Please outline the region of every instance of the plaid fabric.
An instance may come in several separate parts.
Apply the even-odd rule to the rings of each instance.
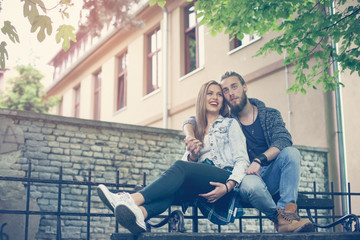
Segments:
[[[195,203],[198,207],[204,216],[208,218],[212,223],[221,225],[225,225],[231,222],[231,223],[235,221],[235,219],[243,215],[244,213],[242,206],[240,202],[239,188],[240,187],[236,186],[231,193],[232,195],[227,207],[219,204],[213,204],[209,203],[203,198],[196,198]]]
[[[197,198],[194,202],[200,210],[204,216],[208,218],[212,223],[221,225],[225,225],[231,222],[235,222],[235,219],[243,215],[244,213],[242,206],[240,202],[239,187],[237,184],[230,194],[232,194],[227,206],[222,205],[225,204],[219,199],[216,203],[212,204],[207,202],[206,198]],[[208,159],[205,159],[204,164],[213,165],[215,164],[212,161]],[[229,167],[223,168],[231,173],[233,169]]]

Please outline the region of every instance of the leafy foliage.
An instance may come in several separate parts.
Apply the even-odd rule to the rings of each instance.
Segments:
[[[4,95],[0,94],[0,107],[5,108],[21,110],[37,112],[38,113],[47,113],[51,107],[56,106],[59,102],[59,98],[55,97],[45,100],[43,97],[45,96],[45,92],[42,91],[42,87],[41,80],[44,76],[37,70],[30,65],[21,65],[16,67],[18,72],[20,76],[10,79],[8,83],[11,89],[7,89],[6,94]]]
[[[83,0],[83,7],[81,14],[85,19],[81,26],[80,30],[84,32],[90,32],[94,35],[98,35],[105,26],[110,23],[116,25],[129,23],[133,23],[133,20],[128,13],[132,5],[138,3],[140,0]],[[63,18],[68,18],[69,16],[68,9],[72,7],[73,5],[70,0],[59,0],[57,5],[48,9],[43,0],[20,0],[24,2],[23,9],[23,16],[28,19],[31,26],[30,28],[33,33],[37,32],[37,38],[41,43],[47,36],[51,36],[53,32],[53,24],[50,17],[46,15],[50,11],[56,9]],[[75,27],[69,25],[63,24],[58,26],[55,38],[57,43],[62,42],[62,48],[66,51],[69,49],[71,41],[76,42],[76,38]],[[1,31],[4,35],[7,35],[12,42],[20,42],[15,26],[12,25],[10,21],[5,21]],[[6,49],[7,44],[5,40],[0,43],[0,65],[3,70],[6,64],[6,60],[8,57],[8,53]],[[3,10],[0,4],[0,11]]]
[[[10,21],[5,21],[4,24],[3,28],[1,30],[4,35],[6,35],[7,34],[12,42],[18,42],[18,43],[20,42],[15,28],[11,23]]]
[[[360,75],[360,4],[360,0],[340,0],[334,1],[334,12],[331,8],[333,1],[326,0],[208,0],[198,0],[195,4],[196,9],[200,12],[197,16],[202,17],[201,23],[209,27],[213,35],[221,32],[234,35],[241,39],[247,34],[255,34],[262,36],[269,32],[277,32],[278,36],[269,41],[258,51],[257,56],[274,51],[280,54],[287,53],[283,65],[294,65],[296,78],[295,82],[288,91],[307,93],[305,88],[316,88],[321,83],[324,90],[333,90],[336,86],[341,85],[335,74],[329,74],[334,60],[340,64],[342,71],[348,70],[352,73],[356,72]],[[151,4],[163,4],[164,0],[151,0]],[[315,64],[309,64],[310,59],[315,59]],[[335,45],[339,47],[336,52]]]
[[[131,24],[136,24],[133,18],[129,13],[132,6],[140,1],[138,0],[84,0],[84,4],[81,13],[82,16],[86,14],[86,20],[82,23],[80,28],[80,32],[91,32],[93,35],[98,36],[103,28],[108,24],[112,24],[117,27],[120,25]]]
[[[20,43],[18,35],[15,28],[11,23],[10,21],[6,21],[5,20],[4,25],[1,29],[1,32],[5,35],[7,34],[11,41],[15,43],[16,42]],[[7,60],[8,58],[8,53],[6,49],[7,42],[3,41],[0,44],[0,65],[3,70],[5,67],[5,56]]]
[[[70,47],[70,40],[74,41],[72,42],[77,42],[76,37],[75,32],[74,34],[75,29],[73,26],[69,25],[63,25],[58,28],[58,32],[56,35],[56,42],[59,43],[60,43],[62,37],[63,41],[62,47],[66,52]]]

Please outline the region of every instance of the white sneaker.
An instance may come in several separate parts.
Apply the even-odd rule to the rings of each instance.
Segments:
[[[97,187],[97,192],[100,198],[107,207],[114,213],[114,210],[116,206],[120,203],[122,198],[121,195],[124,193],[111,193],[105,185],[101,184]]]
[[[131,197],[130,194],[124,194],[123,196],[122,194],[123,201],[116,206],[115,209],[115,216],[119,224],[130,231],[132,234],[137,235],[143,232],[146,232],[146,227],[144,219],[144,216],[141,210],[135,203]]]
[[[126,192],[111,193],[106,186],[100,184],[97,189],[98,194],[100,198],[107,207],[114,213],[118,223],[135,235],[137,235],[142,232],[146,232],[146,227],[143,214],[139,207],[135,203],[130,194]]]

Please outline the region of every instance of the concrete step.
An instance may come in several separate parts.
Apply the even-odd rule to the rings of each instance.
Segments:
[[[312,233],[146,233],[140,234],[136,239],[133,235],[126,233],[115,233],[111,235],[111,240],[241,240],[306,240],[360,240],[360,232],[341,232],[321,233],[317,233]]]

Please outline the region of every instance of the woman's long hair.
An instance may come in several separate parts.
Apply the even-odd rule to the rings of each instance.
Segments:
[[[196,122],[195,137],[202,142],[204,137],[207,125],[208,125],[207,118],[206,113],[207,115],[206,104],[206,98],[209,86],[212,85],[216,85],[220,87],[221,90],[221,85],[217,82],[215,80],[211,80],[208,82],[203,84],[200,89],[198,95],[196,105]],[[224,98],[223,103],[223,105],[220,110],[219,114],[225,117],[229,115],[229,110],[226,102]]]

